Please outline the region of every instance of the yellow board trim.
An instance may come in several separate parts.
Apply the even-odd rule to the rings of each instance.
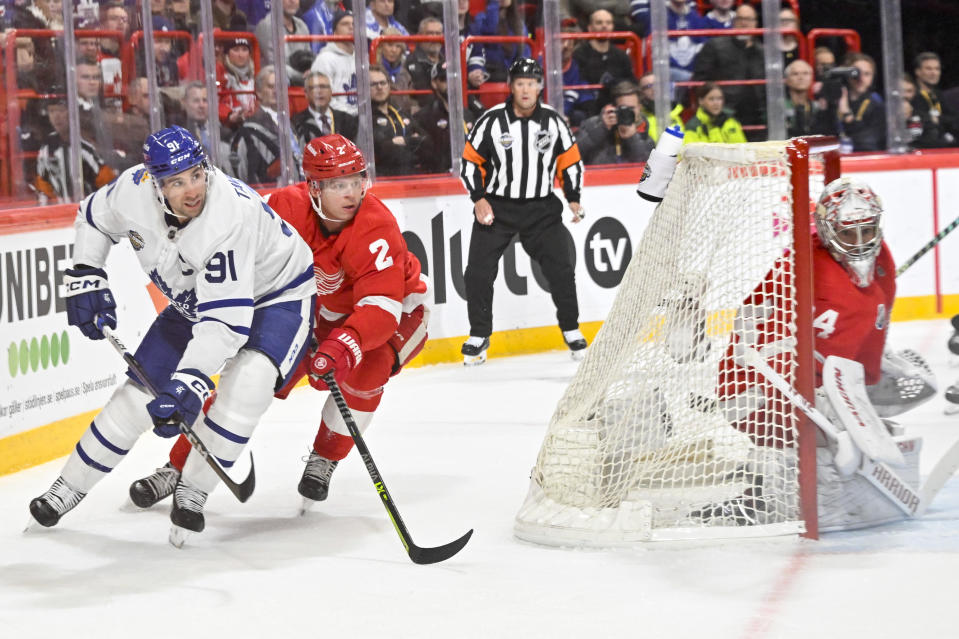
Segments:
[[[69,454],[98,411],[94,410],[0,439],[0,475],[10,474]],[[493,358],[565,349],[561,334],[556,326],[548,326],[507,330],[492,334],[488,357]],[[931,296],[904,297],[896,299],[891,318],[894,322],[948,318],[959,313],[959,295],[943,295],[943,311],[936,313],[936,296]],[[416,367],[444,363],[462,362],[460,350],[465,337],[430,339],[423,350],[407,367]],[[580,324],[580,329],[588,341],[592,342],[603,322],[597,321]],[[711,327],[715,330],[729,321],[721,315],[711,319]]]

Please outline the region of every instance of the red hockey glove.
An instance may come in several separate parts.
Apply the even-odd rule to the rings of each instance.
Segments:
[[[322,381],[322,376],[332,372],[336,383],[340,384],[353,368],[362,361],[362,352],[360,348],[359,338],[351,330],[336,329],[328,335],[326,339],[321,342],[316,352],[312,357],[309,366],[309,374],[312,381]]]

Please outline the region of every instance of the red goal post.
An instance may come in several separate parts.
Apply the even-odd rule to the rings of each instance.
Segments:
[[[834,138],[812,137],[785,141],[735,145],[688,144],[663,202],[656,209],[638,245],[606,321],[555,410],[531,476],[530,491],[516,519],[514,533],[523,540],[562,546],[621,546],[646,541],[802,534],[817,538],[815,432],[813,425],[757,372],[736,366],[731,343],[742,340],[764,348],[777,370],[810,402],[814,401],[813,318],[811,212],[824,183],[839,176],[838,144]],[[747,522],[726,513],[722,506],[756,493],[762,492],[761,508]]]

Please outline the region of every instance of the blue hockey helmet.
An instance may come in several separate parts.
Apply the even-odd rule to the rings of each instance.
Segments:
[[[206,169],[206,154],[200,142],[187,129],[174,125],[155,132],[148,136],[143,145],[143,153],[144,163],[152,177],[158,181],[162,179],[182,172],[202,163]]]

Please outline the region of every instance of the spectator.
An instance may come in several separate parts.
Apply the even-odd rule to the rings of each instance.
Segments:
[[[212,140],[208,126],[209,104],[207,86],[201,81],[191,81],[185,86],[181,106],[183,111],[181,126],[191,133],[201,144],[208,153],[212,150]]]
[[[800,52],[799,43],[796,35],[782,35],[780,46],[783,54],[783,70],[795,60],[799,59]],[[790,29],[799,30],[799,21],[795,12],[790,7],[783,7],[780,11],[779,15],[780,25],[781,29]]]
[[[301,148],[305,148],[309,141],[317,137],[334,134],[339,134],[355,142],[357,135],[357,118],[349,113],[331,108],[332,90],[329,78],[320,72],[311,70],[305,75],[304,86],[308,107],[292,117],[291,123]]]
[[[173,40],[155,35],[154,40],[154,52],[157,87],[174,87],[180,85],[180,80],[176,57],[173,53]],[[171,21],[163,17],[153,16],[153,32],[169,32],[175,29]],[[145,48],[141,43],[139,55],[137,62],[137,76],[146,76],[145,59]]]
[[[471,28],[471,35],[496,36],[516,36],[529,37],[528,32],[514,0],[488,0],[484,11],[476,15]],[[488,72],[492,82],[505,82],[507,69],[513,61],[530,55],[529,47],[524,44],[488,44],[484,46]],[[414,75],[414,85],[417,80]]]
[[[35,61],[36,83],[38,87],[46,89],[56,84],[62,84],[64,80],[62,70],[64,57],[61,45],[55,38],[43,37],[32,38],[35,49]],[[12,13],[10,23],[14,29],[53,29],[46,15],[54,13],[48,9],[44,11],[36,3],[4,3],[11,6],[7,6],[7,11]]]
[[[476,88],[483,84],[488,78],[485,68],[486,62],[484,45],[477,43],[472,43],[467,47],[466,54],[467,73],[470,85]],[[472,26],[472,17],[469,12],[470,0],[458,0],[458,21],[460,44],[470,35]]]
[[[318,35],[332,35],[334,30],[334,18],[337,12],[343,10],[343,6],[341,0],[316,0],[312,7],[301,15],[311,34]],[[313,42],[311,45],[312,51],[316,54],[325,47],[325,42]]]
[[[659,132],[655,111],[655,97],[656,79],[653,72],[646,72],[640,78],[639,83],[641,110],[643,117],[647,120],[649,127],[649,136],[654,144],[658,142]],[[684,126],[682,119],[683,104],[672,105],[668,126],[675,126],[682,130]]]
[[[225,42],[225,54],[222,65],[218,65],[218,85],[227,92],[220,97],[218,110],[221,123],[232,131],[239,127],[245,119],[253,114],[256,108],[254,64],[251,58],[251,46],[248,37],[238,35],[232,39]]]
[[[131,20],[127,9],[121,0],[109,0],[100,5],[100,29],[121,32],[120,38],[100,38],[100,47],[99,62],[103,77],[104,95],[111,97],[118,97],[122,95],[123,80],[120,55],[121,45],[129,40],[131,29]]]
[[[654,144],[649,136],[649,124],[641,112],[641,99],[639,86],[635,82],[624,80],[614,85],[611,92],[612,103],[604,106],[600,114],[586,119],[575,136],[584,164],[611,164],[644,162],[649,156]]]
[[[78,100],[78,104],[81,114],[92,112],[96,108],[100,108],[101,88],[102,76],[98,64],[82,61],[78,61],[76,67],[76,85]]]
[[[586,83],[610,86],[619,80],[627,79],[635,81],[632,62],[625,52],[612,44],[608,38],[587,40],[575,48],[573,58],[579,68],[580,76]],[[601,8],[590,13],[587,31],[594,33],[604,33],[613,31],[613,15],[608,11]],[[601,105],[597,103],[591,112],[596,113]]]
[[[922,119],[913,109],[912,102],[915,98],[917,94],[917,88],[915,80],[908,72],[904,72],[901,78],[901,99],[902,117],[906,123],[908,138],[908,143],[912,146],[916,146],[916,141],[922,138],[924,132]]]
[[[672,81],[688,81],[692,75],[693,63],[696,55],[702,46],[703,38],[697,37],[682,36],[669,39],[670,65],[670,76]],[[668,0],[667,9],[667,30],[684,30],[718,28],[716,24],[700,15],[695,2],[684,0]],[[638,31],[645,37],[650,31],[650,18],[648,3],[634,3],[631,7],[633,20],[639,25]]]
[[[835,119],[834,115],[817,101],[813,101],[810,97],[810,90],[813,79],[813,69],[808,63],[798,58],[785,68],[785,85],[786,91],[785,110],[787,134],[789,138],[800,136],[817,134],[836,135]]]
[[[713,8],[703,16],[712,23],[710,28],[731,28],[735,15],[734,4],[734,0],[712,0],[711,4]]]
[[[411,78],[412,88],[420,90],[431,90],[431,72],[434,65],[443,61],[443,42],[419,42],[415,49],[407,58],[405,66]],[[443,36],[443,26],[442,21],[434,17],[426,17],[421,21],[418,31],[418,35]],[[432,95],[416,95],[415,100],[419,108],[430,103],[432,99]]]
[[[272,14],[268,13],[256,26],[255,35],[260,46],[261,60],[262,65],[276,65],[277,61],[274,56],[274,49],[272,19]],[[282,34],[291,35],[309,35],[310,32],[305,22],[295,15],[299,8],[299,0],[282,0],[283,26]],[[289,64],[290,58],[298,51],[310,52],[310,42],[286,42],[284,46],[284,53],[283,60],[287,67],[287,73],[290,84],[301,85],[304,74]]]
[[[389,78],[384,68],[377,65],[370,65],[369,74],[372,107],[374,148],[377,174],[385,176],[396,175],[407,175],[413,173],[417,149],[423,138],[422,132],[407,113],[402,112],[391,103]]]
[[[875,73],[875,62],[869,55],[862,53],[853,53],[846,56],[843,66],[852,66],[858,69],[859,77],[849,80],[843,87],[837,110],[840,132],[850,139],[854,151],[877,151],[885,148],[886,140],[885,106],[881,97],[871,90]]]
[[[275,69],[271,64],[261,68],[255,79],[257,106],[255,111],[237,130],[231,141],[230,161],[234,176],[251,185],[276,183],[281,171],[278,119],[276,111],[277,99],[275,80]],[[289,133],[293,147],[295,176],[299,179],[300,151],[294,135]]]
[[[101,152],[114,169],[120,172],[142,161],[142,144],[151,131],[149,124],[150,101],[147,77],[138,77],[131,80],[127,88],[127,98],[128,108],[126,112],[118,108],[105,108],[103,112],[105,125],[108,132],[107,136],[102,136],[104,141],[112,140],[113,146],[112,153],[107,153],[104,147],[100,146]]]
[[[399,109],[413,113],[420,107],[410,94],[395,95],[395,91],[406,91],[412,89],[412,80],[409,70],[405,67],[407,47],[405,43],[396,41],[381,42],[377,47],[375,62],[386,69],[390,80],[395,102]],[[382,30],[381,36],[398,36],[402,35],[396,28],[388,27]]]
[[[196,38],[198,31],[198,17],[190,11],[190,0],[170,0],[169,8],[170,12],[170,17],[175,26],[176,30],[187,31]],[[178,51],[179,55],[186,51]]]
[[[696,90],[699,105],[695,116],[686,121],[684,143],[701,142],[732,143],[743,143],[747,141],[740,124],[730,113],[724,110],[724,95],[722,90],[712,82],[707,82]]]
[[[98,60],[100,52],[100,44],[98,38],[94,37],[82,37],[78,36],[76,40],[77,58],[81,60],[95,64]]]
[[[762,45],[754,36],[723,36],[710,39],[703,47],[696,59],[693,76],[694,81],[744,80],[765,78],[765,66]],[[745,124],[763,124],[765,120],[765,90],[760,86],[738,85],[740,86],[724,86],[723,91],[725,104],[732,109],[738,119]],[[734,28],[753,28],[757,26],[757,14],[754,8],[746,3],[736,9]]]
[[[564,96],[564,113],[570,126],[577,127],[596,109],[596,90],[576,87],[586,83],[581,76],[578,64],[572,56],[579,41],[572,39],[562,39],[561,44]],[[570,19],[563,22],[560,30],[564,33],[577,33],[582,31],[574,20]]]
[[[954,146],[959,135],[959,114],[953,112],[952,107],[941,100],[938,90],[941,73],[941,61],[939,56],[932,52],[922,52],[915,58],[914,71],[918,90],[912,101],[913,112],[921,119],[923,134],[913,142],[916,147],[922,148]]]
[[[352,40],[332,42],[330,46],[324,47],[312,64],[311,69],[322,73],[328,77],[334,93],[332,104],[335,108],[355,116],[357,112],[356,77],[356,64],[354,54],[354,44]],[[333,34],[353,36],[354,22],[352,12],[346,11],[338,11],[334,17],[333,28]]]
[[[43,205],[49,203],[64,203],[75,201],[74,196],[78,198],[82,195],[71,193],[72,179],[69,170],[70,138],[68,110],[63,87],[54,87],[54,93],[57,97],[52,98],[47,106],[47,113],[52,129],[40,150],[37,160],[37,173],[34,183],[39,203]],[[90,193],[113,180],[117,175],[101,158],[95,146],[88,141],[89,133],[81,125],[81,153],[82,187],[84,193]]]
[[[831,49],[821,45],[814,50],[814,75],[815,79],[812,89],[814,97],[818,100],[822,99],[822,86],[827,74],[836,64],[835,56]]]
[[[246,14],[237,8],[235,0],[212,0],[212,11],[214,27],[226,31],[249,31],[249,25]]]
[[[393,17],[394,7],[394,0],[367,0],[367,7],[366,16],[367,38],[372,40],[380,35],[383,29],[390,27],[399,30],[402,35],[409,35],[408,29]]]
[[[414,115],[414,121],[419,129],[424,133],[424,138],[419,147],[418,152],[420,170],[427,173],[447,173],[451,167],[451,157],[450,136],[459,134],[455,127],[451,128],[448,105],[448,83],[446,62],[438,62],[431,72],[433,95],[433,101]],[[468,132],[477,116],[464,109],[464,133]]]

